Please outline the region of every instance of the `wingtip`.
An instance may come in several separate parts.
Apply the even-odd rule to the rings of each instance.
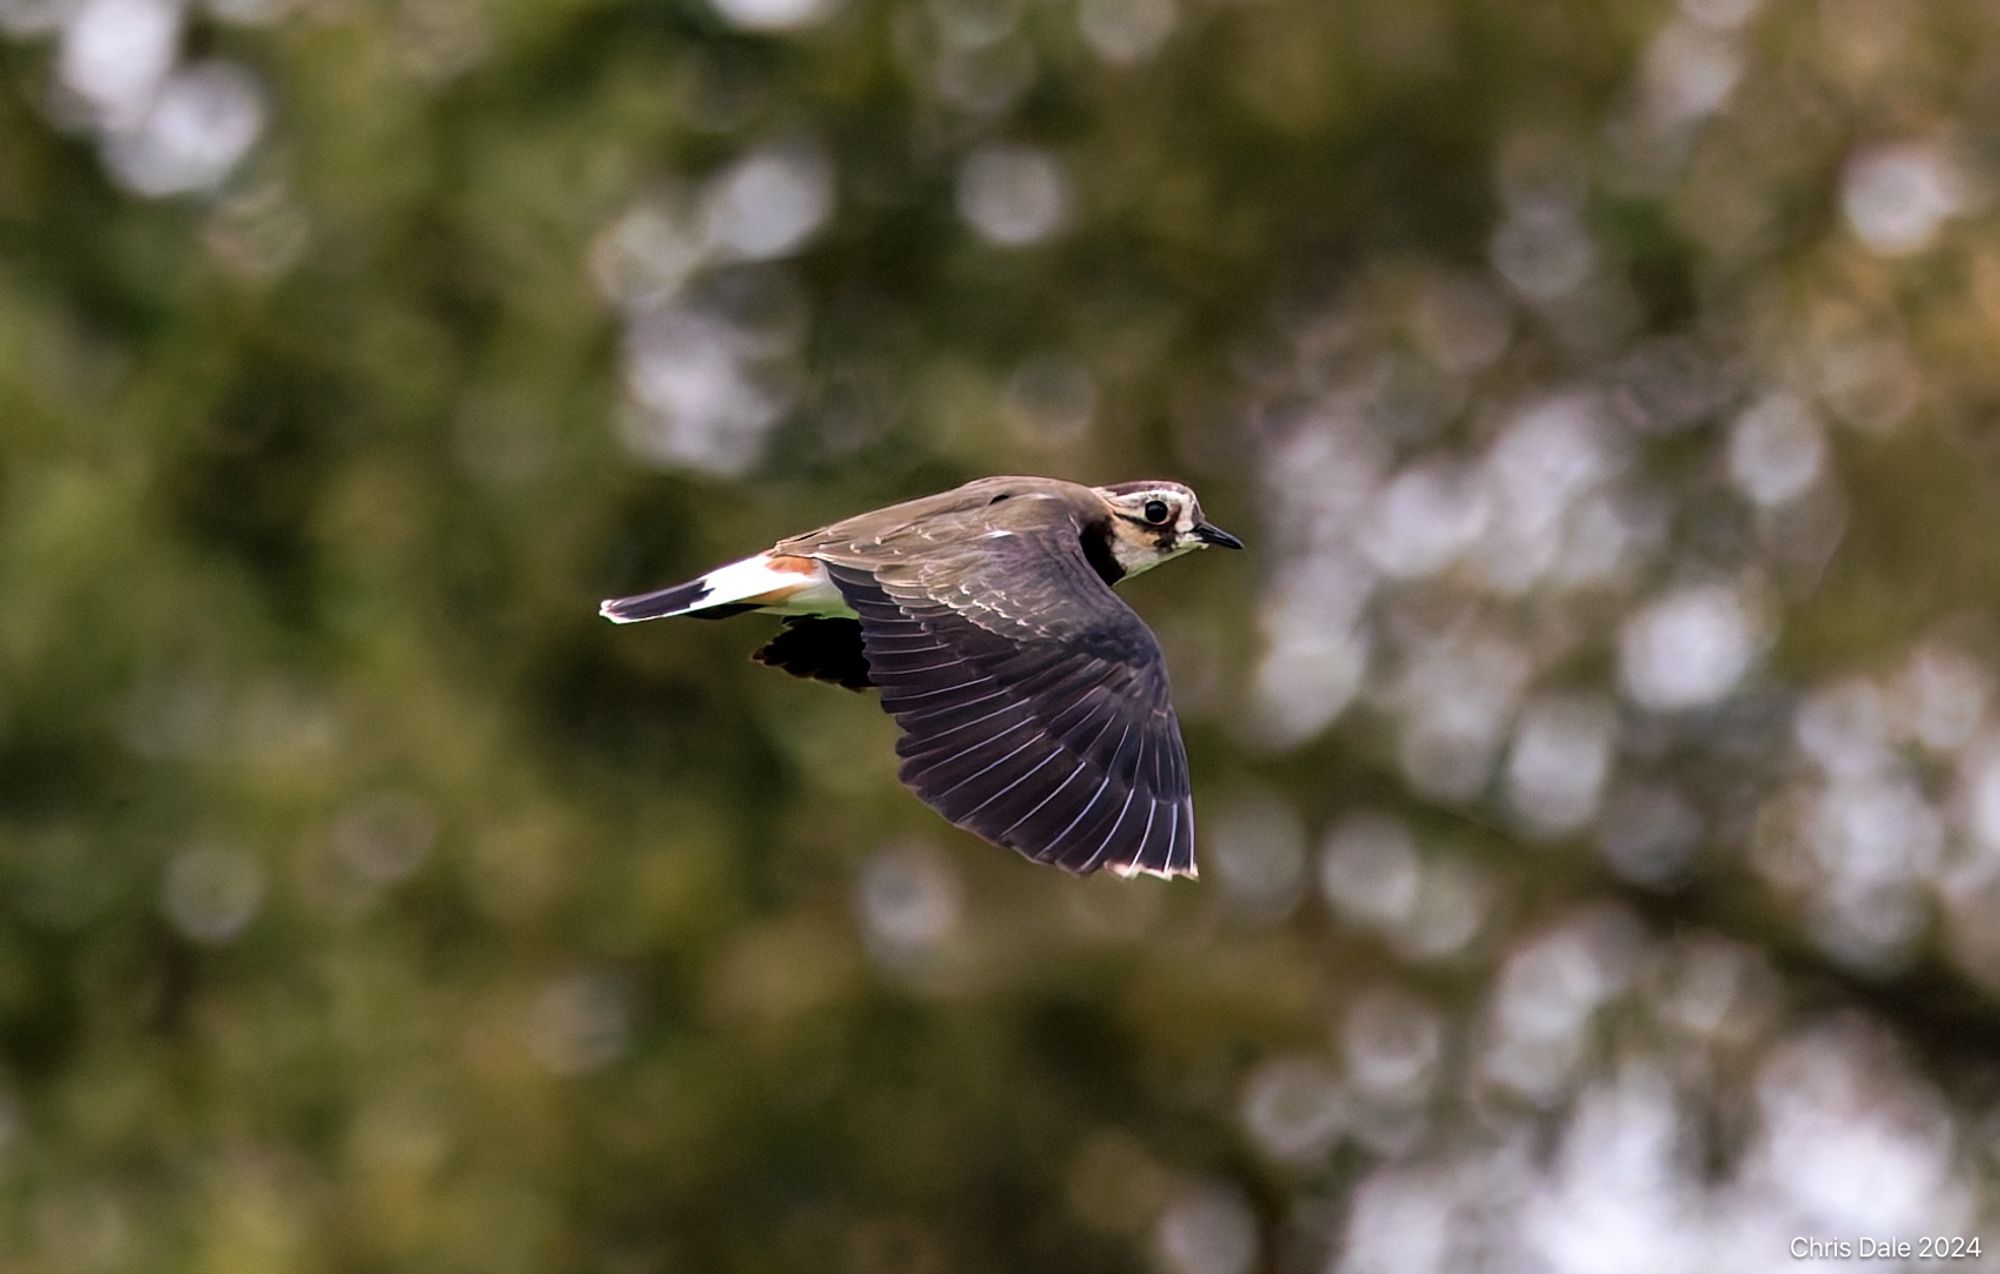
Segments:
[[[1131,864],[1113,864],[1109,870],[1122,879],[1132,879],[1139,876],[1146,876],[1164,880],[1186,879],[1193,880],[1198,879],[1198,870],[1192,866],[1185,868],[1151,868],[1138,863]]]

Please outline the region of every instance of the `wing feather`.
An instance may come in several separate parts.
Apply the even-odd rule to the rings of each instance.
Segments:
[[[931,808],[986,840],[1082,874],[1107,867],[1123,874],[1194,875],[1194,835],[1186,759],[1158,641],[1087,562],[1073,506],[1060,498],[1020,496],[992,509],[926,511],[924,518],[885,518],[805,536],[787,551],[818,558],[860,621],[870,677],[902,731],[900,776]]]
[[[809,546],[860,621],[870,677],[901,728],[899,777],[930,805],[968,830],[1031,858],[1083,874],[1107,867],[1122,874],[1193,875],[1193,831],[1186,762],[1162,656],[1152,633],[1088,565],[1076,522],[1054,501],[1010,516],[1003,536],[898,534]]]

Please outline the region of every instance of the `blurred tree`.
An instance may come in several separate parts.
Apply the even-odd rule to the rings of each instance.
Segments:
[[[0,0],[0,1268],[12,1271],[1045,1270],[1757,1270],[1791,1266],[1794,1235],[1976,1236],[1996,1211],[1992,1125],[2000,1021],[2000,733],[1993,710],[2000,251],[1992,234],[2000,32],[1990,5],[1253,0],[669,1]],[[890,724],[869,702],[754,670],[736,624],[612,631],[592,607],[852,511],[1000,471],[1187,479],[1259,552],[1129,586],[1169,649],[1202,807],[1202,883],[1170,889],[1042,872],[952,832],[894,785]]]

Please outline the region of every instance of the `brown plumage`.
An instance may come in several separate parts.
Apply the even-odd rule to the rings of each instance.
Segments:
[[[1176,483],[1144,482],[1097,488],[1046,478],[989,478],[780,541],[773,549],[673,589],[604,603],[602,613],[618,622],[749,607],[786,614],[788,626],[757,653],[759,660],[800,676],[881,690],[883,706],[900,724],[901,780],[951,821],[995,843],[1081,874],[1108,867],[1123,874],[1194,875],[1193,818],[1187,764],[1161,652],[1150,630],[1110,589],[1118,580],[1200,546],[1242,547],[1239,541],[1207,523],[1192,492]]]

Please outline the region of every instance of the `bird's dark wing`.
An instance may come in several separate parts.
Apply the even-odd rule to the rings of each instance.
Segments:
[[[781,630],[752,656],[755,660],[802,678],[821,680],[859,691],[871,686],[860,623],[846,618],[787,617]]]
[[[1104,867],[1126,874],[1194,875],[1194,832],[1187,764],[1161,652],[1152,633],[1088,565],[1073,517],[1047,507],[985,520],[986,530],[886,551],[880,546],[823,546],[819,554],[861,625],[870,678],[882,691],[883,706],[902,727],[900,777],[918,796],[959,826],[1027,856],[1083,875]]]

